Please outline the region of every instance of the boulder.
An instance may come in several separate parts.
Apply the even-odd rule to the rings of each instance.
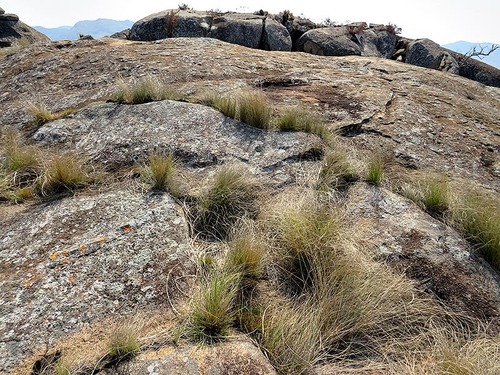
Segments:
[[[119,39],[121,39],[125,40],[129,39],[131,30],[130,28],[123,30],[119,32],[115,33],[109,36],[112,38]]]
[[[273,19],[268,17],[264,22],[263,49],[274,51],[291,51],[292,47],[292,40],[287,28]]]
[[[385,30],[377,30],[377,28],[370,28],[360,33],[356,36],[359,43],[361,47],[363,56],[367,56],[387,58],[391,58],[395,52],[395,48],[397,41],[397,37],[395,34]]]
[[[5,13],[4,9],[0,7],[0,15],[3,15]]]
[[[356,42],[356,38],[350,33],[350,29],[346,26],[340,27],[329,27],[310,30],[302,35],[297,42],[297,50],[303,52],[311,53],[316,55],[329,56],[361,55],[362,53],[360,46]]]
[[[463,55],[453,51],[448,51],[448,53],[452,55],[459,64],[459,75],[464,77],[481,83],[489,86],[500,87],[500,70],[490,65],[478,60]]]
[[[429,39],[418,39],[408,44],[406,55],[406,63],[422,67],[449,72],[455,74],[459,74],[460,68],[456,59],[448,51]]]
[[[207,36],[231,43],[253,48],[261,48],[261,43],[262,39],[264,22],[265,16],[249,14],[229,13],[223,15],[214,17],[211,29]]]
[[[51,40],[48,37],[32,28],[20,21],[18,16],[14,14],[7,14],[2,9],[0,13],[0,48],[5,47],[11,47],[19,44],[24,45],[40,42],[47,42]]]

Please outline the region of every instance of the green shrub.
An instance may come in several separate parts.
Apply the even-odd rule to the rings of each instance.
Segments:
[[[246,92],[240,94],[238,100],[238,117],[240,121],[252,126],[260,128],[267,129],[270,127],[271,111],[263,94],[259,92]]]
[[[366,179],[368,182],[378,186],[380,185],[383,178],[384,173],[384,169],[383,162],[380,160],[376,160],[371,162],[368,164],[368,169],[366,177]]]
[[[215,270],[201,286],[200,290],[195,295],[191,302],[191,307],[188,318],[188,335],[194,339],[210,343],[220,341],[228,334],[229,330],[236,318],[235,303],[239,287],[239,275],[232,273],[225,273]]]
[[[234,226],[238,221],[247,216],[252,217],[256,215],[257,209],[255,202],[257,197],[256,192],[257,187],[253,180],[246,175],[247,172],[235,166],[230,166],[220,169],[210,187],[202,193],[198,200],[198,205],[195,211],[194,224],[194,229],[205,238],[226,239],[234,228]]]

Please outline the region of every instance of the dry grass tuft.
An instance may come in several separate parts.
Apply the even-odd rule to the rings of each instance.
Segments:
[[[378,186],[381,184],[384,174],[384,165],[382,161],[383,160],[377,159],[373,161],[372,161],[368,164],[366,177],[366,181],[374,185]]]
[[[68,109],[61,111],[57,112],[53,112],[48,109],[44,104],[33,104],[27,109],[33,117],[33,121],[35,126],[41,126],[46,123],[62,118],[69,115],[75,111],[72,109]]]
[[[88,184],[91,180],[90,176],[80,157],[77,154],[67,153],[66,154],[54,155],[45,166],[43,174],[40,179],[37,187],[41,194],[45,196],[66,192],[71,192]]]
[[[118,83],[118,88],[113,97],[113,100],[119,103],[126,104],[141,104],[154,101],[167,100],[184,100],[186,97],[167,84],[157,79],[156,77],[148,75],[128,84],[122,80]]]
[[[192,219],[194,230],[200,235],[205,238],[220,239],[227,239],[239,221],[246,217],[254,217],[257,213],[256,198],[257,200],[257,186],[254,180],[248,176],[248,173],[237,166],[225,166],[219,170],[210,186],[200,196]]]
[[[137,353],[140,349],[140,344],[138,339],[139,331],[137,327],[132,324],[122,324],[112,331],[108,343],[108,354],[113,360],[118,361],[128,358]]]
[[[265,129],[270,129],[271,110],[263,93],[255,91],[250,91],[241,93],[238,98],[238,117],[240,121],[252,126]]]
[[[179,182],[176,178],[176,169],[174,160],[172,156],[155,153],[149,156],[149,164],[141,167],[139,169],[141,176],[146,182],[150,184],[153,190],[165,191],[171,193],[173,196],[178,197],[182,194]]]
[[[276,121],[277,128],[283,131],[300,131],[315,134],[326,141],[330,140],[331,135],[323,120],[317,115],[311,112],[301,108],[287,108]]]
[[[332,188],[342,190],[346,189],[350,184],[358,180],[358,173],[350,161],[346,153],[339,151],[331,151],[325,155],[320,172],[317,186],[321,190],[325,190]]]

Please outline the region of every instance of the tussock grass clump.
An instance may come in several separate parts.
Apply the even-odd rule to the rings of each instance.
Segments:
[[[341,190],[345,189],[352,183],[358,180],[358,174],[353,166],[349,161],[346,153],[339,151],[331,151],[325,155],[321,168],[318,181],[318,187],[321,191],[329,188],[333,188]]]
[[[209,94],[202,100],[202,104],[210,106],[216,109],[228,117],[235,118],[237,117],[237,101],[235,97],[231,96],[226,96],[214,94]]]
[[[319,318],[315,310],[308,309],[309,306],[301,304],[288,302],[284,300],[276,300],[270,303],[270,307],[263,314],[261,320],[261,326],[259,331],[260,337],[259,344],[279,374],[302,374],[313,367],[322,357],[322,345]]]
[[[123,324],[115,329],[111,334],[109,338],[108,347],[108,353],[111,358],[117,360],[121,360],[131,356],[138,352],[140,349],[140,344],[138,338],[138,329],[131,324]]]
[[[154,101],[167,100],[184,100],[184,96],[176,90],[171,87],[167,84],[162,82],[156,78],[148,75],[137,80],[128,85],[126,82],[120,80],[118,89],[113,96],[113,100],[119,103],[126,104],[141,104]]]
[[[381,184],[384,174],[384,167],[383,162],[379,159],[372,161],[368,164],[366,178],[367,182],[368,182],[374,185],[378,186]]]
[[[68,109],[57,112],[53,112],[48,109],[44,104],[32,104],[28,109],[29,113],[33,116],[33,121],[35,126],[41,126],[46,123],[62,118],[71,114],[74,110],[72,109]]]
[[[193,226],[196,232],[205,238],[220,239],[224,239],[228,238],[236,223],[245,217],[254,217],[257,212],[256,202],[257,196],[257,187],[253,179],[248,176],[247,172],[236,166],[226,166],[219,170],[209,188],[202,193],[198,200],[193,219]]]
[[[218,270],[214,270],[207,279],[203,281],[200,288],[191,301],[191,306],[188,317],[187,330],[189,336],[194,339],[210,343],[222,340],[228,333],[236,318],[235,304],[239,288],[240,275],[235,273],[228,273]]]
[[[286,131],[300,131],[315,134],[325,140],[330,140],[330,133],[325,124],[319,116],[302,108],[287,108],[276,121],[276,125],[279,130]]]
[[[443,177],[434,176],[426,180],[421,183],[422,198],[422,202],[427,210],[431,213],[436,214],[441,214],[448,209],[450,204],[448,184],[447,180]]]
[[[139,170],[142,178],[150,184],[153,190],[157,190],[169,192],[174,196],[181,196],[181,190],[175,176],[176,170],[175,164],[172,155],[165,155],[154,153],[149,156],[149,161],[148,165],[141,167]]]
[[[43,175],[39,181],[38,188],[42,195],[48,195],[71,191],[84,186],[90,182],[90,177],[80,157],[74,154],[68,153],[67,154],[55,155],[50,159],[44,169]]]
[[[462,197],[457,205],[452,207],[452,218],[460,230],[478,246],[480,252],[489,263],[498,270],[500,270],[500,204],[499,200],[493,197],[489,197],[476,191],[472,191]]]
[[[225,260],[225,268],[230,272],[240,273],[242,280],[255,280],[260,278],[262,273],[262,262],[265,251],[265,247],[261,240],[252,229],[248,229],[244,232],[239,233],[230,241],[228,251]]]
[[[245,92],[240,94],[238,100],[238,116],[239,120],[249,125],[260,128],[267,129],[270,127],[271,114],[271,110],[264,95],[259,92],[251,92]]]

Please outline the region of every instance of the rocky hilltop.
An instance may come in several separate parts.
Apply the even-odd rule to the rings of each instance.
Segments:
[[[0,372],[18,374],[209,374],[240,373],[244,374],[307,373],[414,374],[455,372],[494,374],[499,370],[500,266],[499,211],[500,89],[438,69],[430,69],[385,58],[395,54],[402,39],[382,27],[363,28],[343,56],[330,56],[331,33],[347,38],[348,26],[326,30],[286,25],[265,15],[209,15],[203,12],[178,11],[176,23],[169,22],[173,10],[138,21],[127,38],[36,43],[0,56],[0,291]],[[235,18],[246,28],[262,31],[256,39],[253,30],[240,43],[227,39],[237,37]],[[161,22],[154,37],[145,37],[149,22]],[[428,42],[414,41],[415,52]],[[300,48],[312,53],[289,53]],[[412,47],[404,47],[406,61]],[[324,46],[310,40],[326,39]]]

